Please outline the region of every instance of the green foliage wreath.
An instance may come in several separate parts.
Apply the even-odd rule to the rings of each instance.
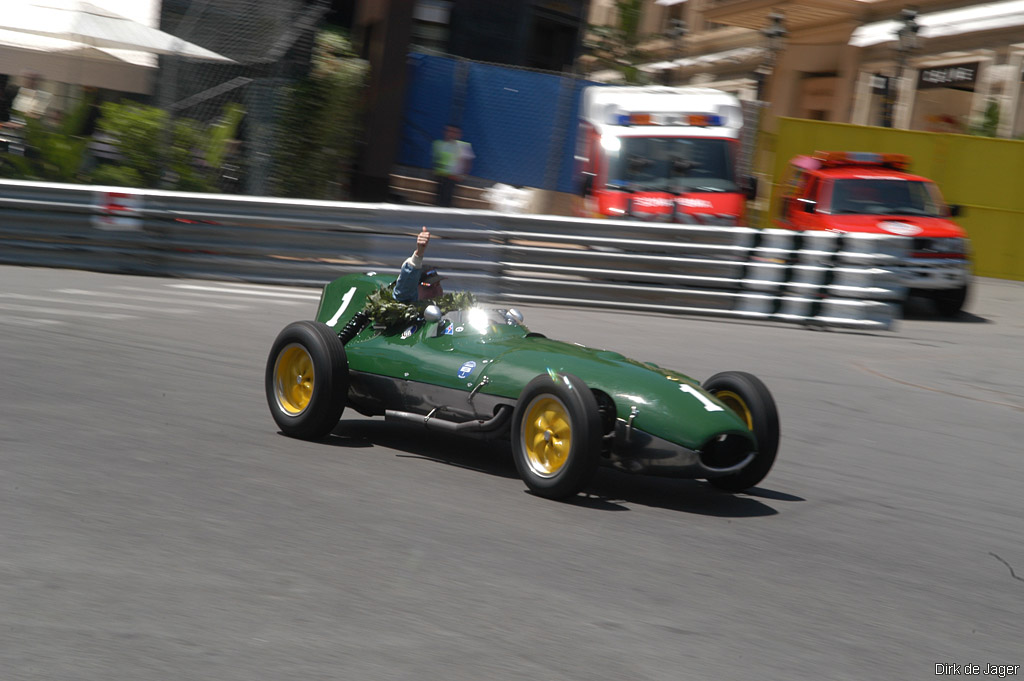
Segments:
[[[393,294],[394,282],[368,295],[363,310],[374,323],[390,328],[411,322],[422,316],[423,312],[428,305],[437,305],[443,313],[471,308],[478,304],[475,295],[469,292],[461,292],[446,293],[436,298],[410,303],[396,301]]]

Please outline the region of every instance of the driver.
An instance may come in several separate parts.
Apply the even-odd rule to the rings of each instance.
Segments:
[[[393,295],[396,301],[407,303],[431,299],[443,295],[443,290],[440,283],[443,278],[439,274],[435,268],[425,268],[423,262],[423,255],[430,239],[430,233],[424,225],[421,231],[417,236],[416,248],[413,254],[403,262],[399,275],[394,287]]]

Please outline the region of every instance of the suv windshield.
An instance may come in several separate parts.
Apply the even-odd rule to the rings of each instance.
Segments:
[[[933,183],[920,181],[877,179],[843,179],[834,181],[831,199],[831,214],[860,214],[944,217],[944,205]]]
[[[609,152],[608,185],[633,186],[638,189],[671,191],[735,192],[739,190],[735,182],[731,142],[725,139],[690,138],[622,137],[619,151]]]

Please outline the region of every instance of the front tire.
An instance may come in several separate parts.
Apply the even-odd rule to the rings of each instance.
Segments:
[[[514,461],[521,478],[533,494],[552,499],[564,499],[578,494],[589,483],[597,469],[602,435],[600,415],[596,398],[582,380],[570,374],[549,375],[544,373],[533,379],[523,390],[515,407],[511,436]]]
[[[343,412],[349,385],[347,358],[343,344],[337,334],[324,323],[311,321],[299,321],[291,324],[281,331],[274,343],[267,360],[265,375],[265,390],[269,408],[275,421],[283,433],[292,437],[308,440],[319,440],[329,434],[337,424]]]
[[[739,415],[755,435],[757,450],[754,460],[738,473],[708,479],[709,483],[715,487],[728,492],[741,492],[757,485],[766,477],[775,460],[780,437],[780,428],[777,408],[771,393],[761,380],[749,373],[737,371],[727,371],[714,375],[701,386]]]
[[[961,288],[937,290],[932,292],[931,296],[937,311],[942,317],[949,318],[953,318],[959,315],[966,301],[968,293],[968,288],[966,285]]]

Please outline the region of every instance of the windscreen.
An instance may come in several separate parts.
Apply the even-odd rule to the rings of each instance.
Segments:
[[[476,307],[466,310],[456,310],[446,313],[440,323],[445,330],[450,328],[453,334],[462,335],[479,335],[491,337],[521,337],[529,333],[529,329],[503,310]]]
[[[920,181],[875,179],[841,179],[834,182],[832,190],[830,213],[835,214],[858,214],[945,217],[945,206],[934,183]]]
[[[608,150],[608,185],[627,187],[637,190],[672,191],[733,192],[740,191],[735,181],[733,143],[726,139],[646,137],[621,137],[618,150]]]

